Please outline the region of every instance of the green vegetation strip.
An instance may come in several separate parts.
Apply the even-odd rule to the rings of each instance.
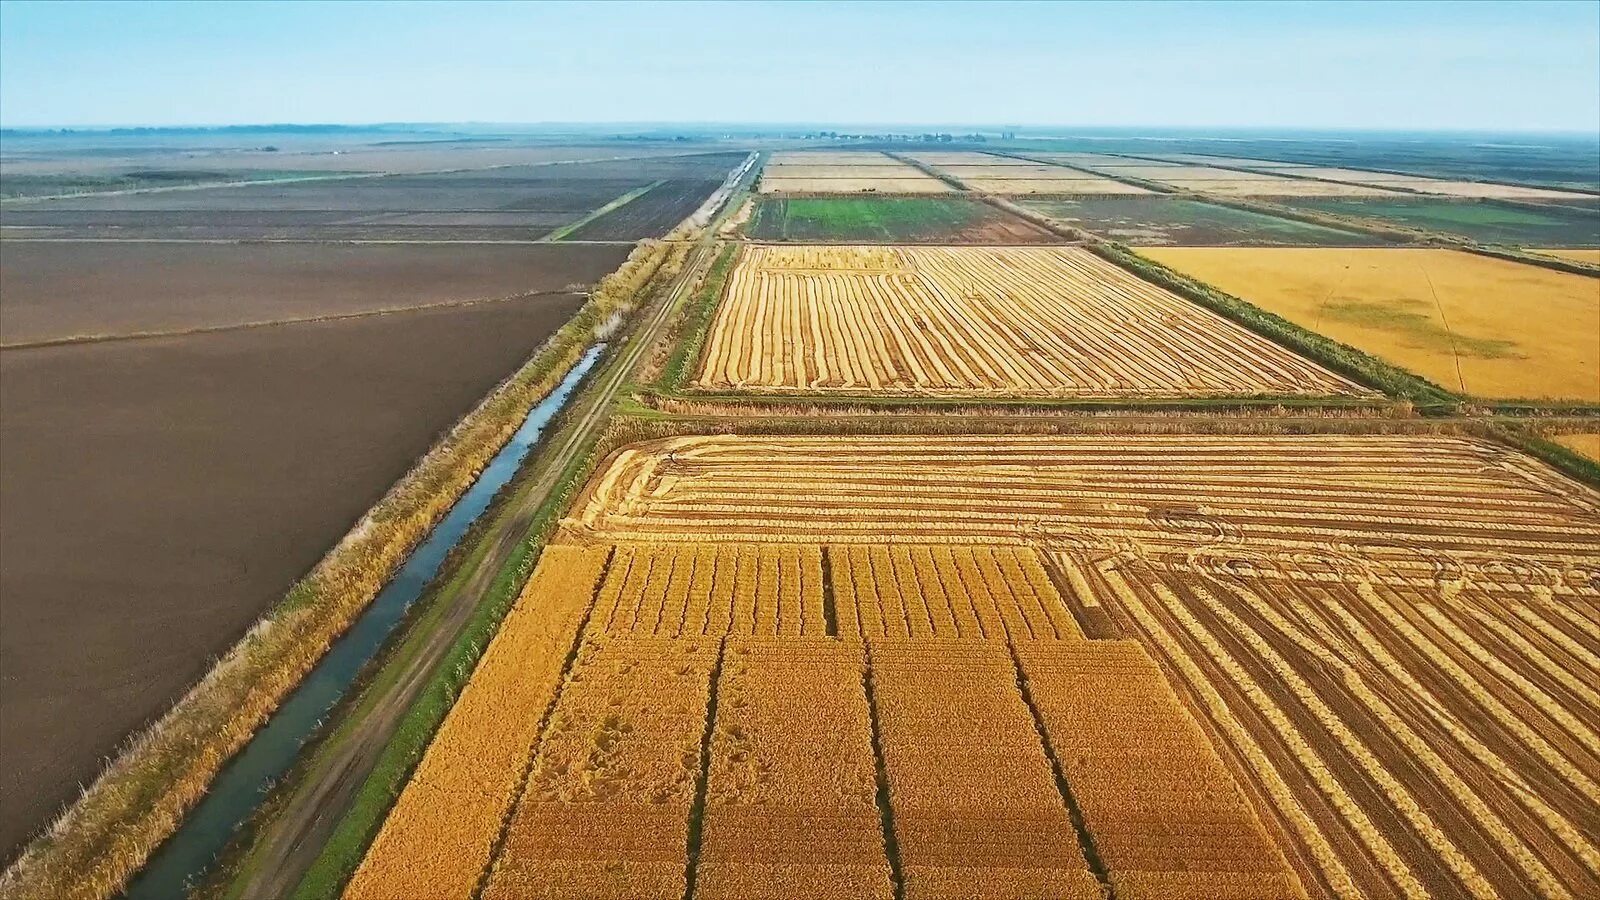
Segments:
[[[1088,246],[1093,252],[1147,280],[1170,290],[1344,375],[1399,399],[1411,402],[1422,411],[1433,413],[1452,411],[1460,406],[1460,398],[1428,381],[1353,347],[1333,340],[1136,254],[1117,244],[1096,241]]]
[[[691,369],[697,366],[715,309],[721,298],[726,280],[738,252],[738,245],[729,245],[720,252],[708,275],[697,288],[680,320],[682,331],[663,369],[659,382],[666,390],[680,390]]]
[[[544,242],[560,241],[584,226],[642,196],[665,182],[661,179],[627,192],[576,220],[560,227],[546,234],[537,240]]]

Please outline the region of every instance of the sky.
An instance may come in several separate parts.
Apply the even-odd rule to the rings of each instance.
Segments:
[[[1055,125],[1600,132],[1600,0],[1537,2],[848,3],[844,2],[720,3],[42,2],[3,0],[0,4],[0,126],[46,126],[421,122],[683,122]]]

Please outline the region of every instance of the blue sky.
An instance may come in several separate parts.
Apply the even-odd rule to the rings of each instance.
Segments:
[[[1493,3],[1086,3],[1082,4],[842,3],[216,3],[41,3],[0,2],[0,124],[41,125],[443,121],[542,122],[663,121],[1125,125],[1600,131],[1600,1]]]

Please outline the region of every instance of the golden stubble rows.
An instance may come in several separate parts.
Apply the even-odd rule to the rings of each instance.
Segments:
[[[751,246],[744,249],[716,315],[694,385],[701,389],[767,392],[1072,397],[1165,396],[1360,395],[1364,389],[1237,325],[1078,248],[936,248]]]

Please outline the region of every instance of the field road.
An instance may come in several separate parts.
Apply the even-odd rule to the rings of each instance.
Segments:
[[[607,422],[613,403],[647,349],[657,341],[681,303],[714,260],[714,229],[708,227],[691,251],[680,274],[587,389],[576,398],[566,425],[554,434],[536,461],[538,476],[518,487],[512,497],[500,508],[455,576],[458,586],[453,594],[438,598],[445,611],[419,651],[402,660],[395,677],[384,679],[380,696],[364,698],[362,720],[354,724],[355,738],[323,747],[310,770],[257,837],[251,856],[250,873],[239,895],[252,898],[288,897],[320,852],[405,715],[434,676],[437,665],[450,650],[515,550],[526,538],[535,514],[557,486],[564,471],[585,452]]]

